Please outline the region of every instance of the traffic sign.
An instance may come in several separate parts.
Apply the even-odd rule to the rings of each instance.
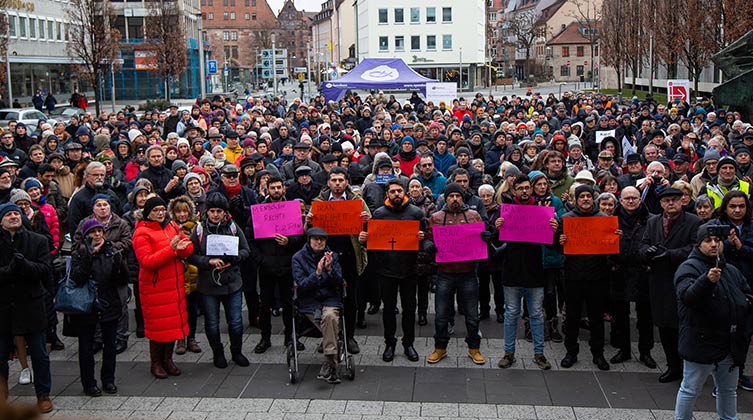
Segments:
[[[229,72],[229,68],[226,63],[223,69],[224,74],[227,75]]]
[[[217,61],[215,60],[209,60],[208,63],[208,73],[211,74],[217,74]]]
[[[686,79],[682,79],[678,80],[667,80],[667,86],[668,98],[669,102],[675,102],[675,100],[684,101],[689,101],[690,95],[690,81]]]

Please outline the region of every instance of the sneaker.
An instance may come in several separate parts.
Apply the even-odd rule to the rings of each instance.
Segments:
[[[505,352],[504,356],[503,357],[498,363],[498,367],[501,368],[505,369],[511,367],[516,361],[515,356],[514,358],[514,353],[510,352]]]
[[[434,350],[427,358],[427,363],[432,364],[436,364],[447,356],[447,350],[445,349],[434,349]]]
[[[711,396],[716,399],[717,397],[717,387],[714,387],[712,391]]]
[[[176,344],[175,350],[175,354],[180,355],[184,355],[187,351],[186,340],[178,340]]]
[[[482,365],[485,364],[485,357],[481,354],[479,349],[471,349],[469,348],[467,353],[473,362],[474,363],[478,365]]]
[[[19,385],[27,385],[31,383],[32,383],[33,378],[32,377],[32,371],[30,368],[26,368],[21,371],[18,381]]]
[[[328,380],[331,374],[332,368],[329,362],[324,362],[321,367],[319,372],[317,376],[317,379],[324,380]]]
[[[749,376],[741,375],[739,379],[738,386],[742,389],[746,391],[753,391],[753,381]]]
[[[341,380],[337,371],[337,368],[332,368],[330,376],[325,380],[330,384],[337,384],[341,383]]]
[[[551,369],[551,365],[543,354],[536,354],[533,359],[534,363],[542,370],[549,370]]]

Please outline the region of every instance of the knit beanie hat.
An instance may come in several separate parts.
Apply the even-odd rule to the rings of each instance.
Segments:
[[[177,160],[175,161],[174,161],[171,167],[172,172],[176,172],[178,168],[183,168],[187,170],[188,170],[186,163],[181,160]]]
[[[453,182],[449,182],[451,183],[447,183],[445,187],[444,194],[445,200],[450,194],[454,193],[458,193],[462,196],[464,195],[464,191],[460,184]]]
[[[23,189],[28,192],[30,188],[36,187],[42,190],[42,184],[35,178],[28,178],[24,181],[23,185]]]
[[[519,168],[514,165],[510,165],[505,171],[504,174],[504,178],[507,178],[511,176],[516,176],[521,174],[522,173]]]
[[[25,191],[21,189],[13,189],[10,195],[9,200],[11,203],[16,204],[20,201],[28,201],[30,204],[32,201],[28,193]]]
[[[104,200],[111,204],[111,197],[106,194],[100,193],[98,193],[94,195],[90,201],[90,204],[92,208],[94,207],[95,203],[99,200]]]
[[[538,179],[546,176],[543,172],[536,170],[529,172],[528,175],[530,181],[532,185],[535,184]]]
[[[594,194],[594,188],[589,185],[584,185],[586,184],[578,186],[575,190],[575,198],[577,199],[582,193],[586,192],[590,194],[592,197]]]
[[[724,156],[726,157],[720,159],[717,164],[717,172],[720,172],[719,171],[723,165],[730,164],[734,166],[736,170],[738,169],[738,165],[736,161],[732,158],[728,156]]]
[[[128,137],[130,142],[132,142],[139,136],[143,135],[143,134],[140,130],[136,129],[132,129],[128,131]]]
[[[191,172],[191,173],[186,174],[183,180],[183,182],[184,188],[188,188],[187,187],[188,182],[192,179],[196,179],[199,183],[200,185],[202,184],[202,180],[199,174]]]
[[[160,196],[155,196],[148,199],[145,204],[143,211],[146,219],[154,208],[160,206],[167,206],[165,202]]]
[[[85,220],[82,225],[82,233],[85,237],[92,229],[99,228],[104,230],[104,226],[98,221],[94,218],[90,218]]]
[[[229,204],[228,201],[224,195],[218,192],[213,192],[207,196],[206,203],[206,210],[214,209],[218,208],[223,210],[223,211],[227,212],[229,208]]]
[[[717,149],[713,148],[708,148],[703,156],[703,160],[704,164],[708,162],[709,161],[719,161],[721,158],[721,156]]]
[[[8,202],[1,205],[0,206],[0,219],[1,219],[8,213],[14,211],[19,213],[22,214],[22,213],[19,207],[15,204],[11,202]]]
[[[415,143],[414,139],[410,136],[405,136],[401,139],[400,144],[401,147],[405,142],[410,142],[410,144],[414,147],[415,147]]]

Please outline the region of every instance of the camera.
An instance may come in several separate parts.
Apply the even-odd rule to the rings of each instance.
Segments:
[[[707,231],[709,236],[714,236],[723,240],[727,238],[731,229],[727,226],[721,225],[712,225],[707,227]]]
[[[652,177],[654,184],[659,185],[662,183],[662,179],[664,179],[660,176],[652,176]]]

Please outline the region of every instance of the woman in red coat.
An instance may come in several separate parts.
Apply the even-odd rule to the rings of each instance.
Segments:
[[[133,238],[133,247],[140,266],[139,277],[139,291],[141,300],[146,336],[149,340],[151,364],[151,372],[157,379],[165,379],[168,375],[177,376],[182,373],[173,362],[172,357],[175,341],[186,338],[189,332],[186,307],[184,283],[184,267],[181,261],[192,254],[193,246],[190,240],[181,232],[180,227],[166,218],[167,208],[165,201],[156,195],[147,200],[143,209],[143,219],[137,222]]]

